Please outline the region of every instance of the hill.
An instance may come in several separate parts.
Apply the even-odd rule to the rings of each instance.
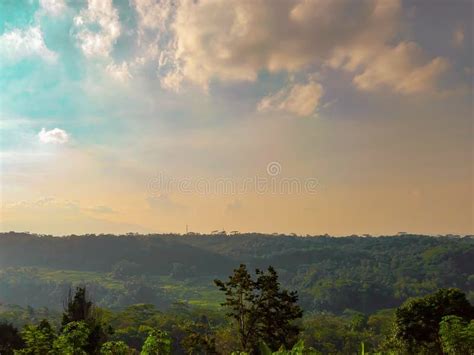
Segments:
[[[136,303],[151,303],[161,308],[167,308],[176,300],[209,307],[217,306],[221,299],[213,284],[212,279],[225,277],[242,262],[252,269],[273,265],[278,271],[284,286],[299,291],[301,305],[308,311],[342,314],[347,308],[370,314],[381,309],[397,307],[409,297],[425,295],[442,287],[457,287],[464,291],[472,302],[474,298],[474,239],[470,237],[436,237],[411,235],[378,237],[337,237],[322,236],[306,237],[245,234],[235,236],[215,235],[91,235],[58,237],[9,232],[0,234],[0,302],[54,308],[62,307],[59,301],[72,285],[87,284],[98,304],[107,307],[121,307]]]

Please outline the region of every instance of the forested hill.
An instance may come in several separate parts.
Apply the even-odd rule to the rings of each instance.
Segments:
[[[11,232],[0,234],[0,302],[26,305],[55,307],[50,300],[57,299],[71,284],[82,283],[89,284],[99,304],[113,307],[142,302],[153,303],[162,308],[177,300],[206,305],[218,304],[219,300],[211,280],[226,276],[241,263],[246,263],[249,269],[262,268],[272,265],[277,269],[284,285],[299,292],[301,305],[307,310],[341,313],[348,308],[368,313],[379,309],[399,306],[407,297],[424,295],[443,287],[457,287],[467,293],[469,300],[474,301],[474,237],[389,236],[385,237],[331,237],[325,236],[303,237],[244,234],[234,236],[216,235],[122,235],[98,235],[55,237]]]

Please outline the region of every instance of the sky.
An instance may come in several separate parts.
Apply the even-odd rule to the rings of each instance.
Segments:
[[[222,1],[218,0],[0,0],[0,155],[1,202],[0,229],[60,235],[90,233],[144,233],[233,231],[248,232],[346,235],[366,233],[376,235],[406,232],[429,234],[474,234],[473,191],[473,3],[469,0],[347,0]]]

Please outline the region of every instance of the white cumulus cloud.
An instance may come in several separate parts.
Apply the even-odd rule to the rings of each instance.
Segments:
[[[163,88],[179,91],[183,83],[189,83],[207,89],[212,79],[224,82],[241,81],[256,81],[260,71],[296,73],[309,69],[314,70],[326,66],[347,72],[357,77],[353,81],[357,89],[368,90],[371,85],[384,85],[395,92],[406,93],[432,91],[436,87],[439,74],[445,70],[446,59],[440,58],[422,61],[417,45],[402,39],[402,0],[295,0],[281,1],[261,0],[251,1],[229,0],[194,0],[169,1],[134,0],[141,41],[151,32],[155,33],[146,46],[155,46],[156,51],[147,51],[154,54],[148,59],[157,61],[160,82]],[[395,62],[397,76],[409,78],[401,83],[392,79],[385,69],[388,62]],[[391,59],[393,54],[403,63],[397,63]],[[369,76],[376,84],[368,83]],[[295,94],[304,88],[296,87]],[[301,111],[291,108],[292,112]]]
[[[281,111],[303,117],[307,117],[314,113],[318,105],[323,94],[323,89],[321,85],[314,80],[310,80],[307,84],[295,84],[289,85],[276,93],[267,96],[261,99],[257,106],[257,111],[262,112]]]
[[[218,0],[188,1],[184,0],[177,4],[171,29],[173,37],[170,47],[169,61],[176,64],[175,69],[187,80],[206,87],[213,78],[225,81],[255,81],[260,70],[297,72],[308,65],[320,64],[331,60],[336,54],[341,60],[337,63],[342,64],[361,54],[341,52],[342,48],[358,43],[357,52],[368,51],[391,39],[395,35],[398,24],[400,5],[399,0],[370,0],[354,1],[350,0],[332,1],[323,0],[311,1],[298,0],[280,1],[224,1]]]
[[[38,134],[39,141],[46,144],[50,143],[55,144],[63,144],[68,142],[69,138],[69,136],[67,132],[61,129],[57,128],[48,131],[44,128],[42,128],[42,129]]]
[[[63,12],[66,8],[66,4],[65,4],[64,0],[40,0],[40,5],[43,10],[47,13],[53,16],[58,16],[63,13]]]
[[[88,8],[81,10],[80,14],[74,18],[75,25],[79,30],[76,36],[80,43],[80,46],[84,54],[89,57],[99,56],[108,57],[121,32],[121,27],[119,19],[118,11],[113,7],[112,0],[88,0]],[[96,26],[100,27],[98,31],[93,28]]]
[[[57,59],[57,54],[46,47],[41,29],[37,26],[22,30],[18,28],[0,35],[0,53],[2,60],[15,61],[29,57],[38,56],[49,62],[55,62]]]

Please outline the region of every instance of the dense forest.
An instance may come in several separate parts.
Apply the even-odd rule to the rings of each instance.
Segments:
[[[350,237],[266,235],[254,234],[232,235],[75,235],[60,237],[11,232],[0,234],[0,354],[265,354],[471,354],[474,347],[474,309],[471,304],[474,297],[474,243],[472,236],[460,237],[453,236],[435,237],[410,235],[378,237]]]
[[[0,301],[4,306],[13,304],[25,307],[47,307],[51,310],[60,310],[67,291],[78,285],[86,285],[92,297],[99,306],[116,309],[139,303],[151,304],[163,311],[169,309],[178,301],[194,306],[217,309],[223,297],[214,286],[213,280],[230,274],[237,264],[245,263],[250,270],[267,268],[270,264],[278,271],[282,285],[299,293],[299,305],[307,312],[342,315],[349,310],[369,315],[383,309],[399,307],[407,298],[427,295],[440,288],[455,287],[463,291],[472,303],[474,298],[474,237],[435,237],[410,235],[379,237],[361,237],[353,236],[340,238],[325,236],[300,237],[281,235],[242,234],[233,236],[223,235],[91,235],[58,237],[12,232],[0,234]]]
[[[10,315],[11,321],[0,319],[0,355],[134,355],[210,354],[255,355],[390,354],[414,354],[465,355],[474,354],[474,308],[467,300],[464,293],[457,289],[441,289],[427,296],[408,300],[397,309],[368,316],[355,312],[349,312],[342,317],[325,314],[313,314],[303,317],[303,311],[299,305],[297,292],[284,289],[280,285],[277,272],[270,266],[266,271],[256,270],[253,278],[244,265],[240,265],[226,281],[215,280],[215,284],[225,295],[221,313],[202,309],[194,309],[185,304],[177,303],[166,312],[160,312],[153,305],[139,304],[115,312],[97,307],[89,297],[85,287],[78,287],[74,295],[70,292],[64,304],[63,314],[39,312],[30,307],[26,310],[20,308],[11,314],[0,313],[0,318]],[[17,324],[20,320],[25,322],[21,327]]]

